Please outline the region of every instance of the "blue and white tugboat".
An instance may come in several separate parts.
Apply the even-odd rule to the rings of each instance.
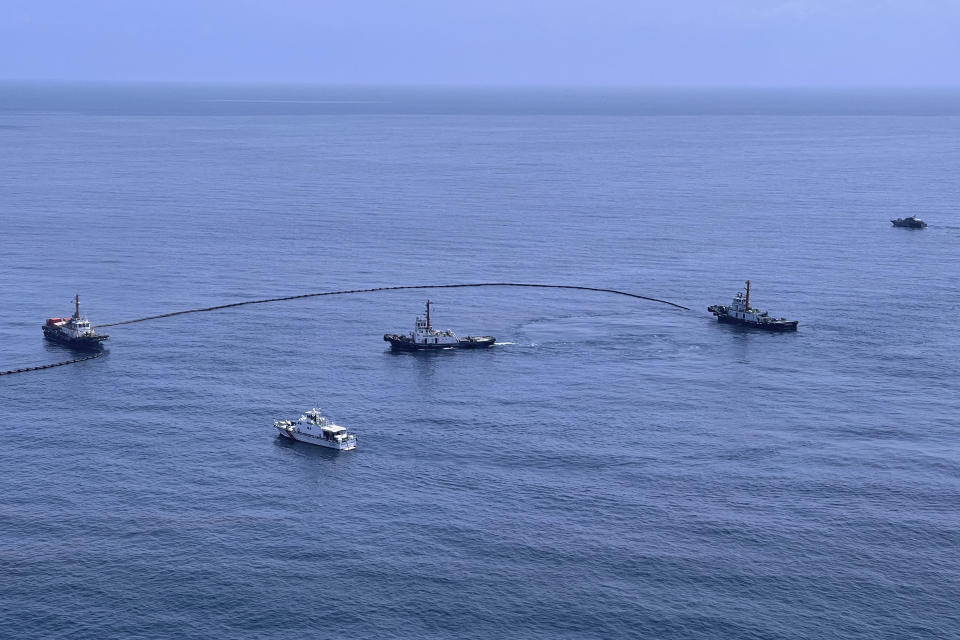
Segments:
[[[393,350],[400,351],[415,351],[478,348],[489,347],[495,345],[495,338],[491,336],[469,336],[461,338],[449,330],[435,330],[431,324],[430,307],[431,303],[428,299],[426,306],[426,317],[417,317],[413,332],[409,335],[401,334],[385,334],[383,340],[389,342]]]
[[[768,312],[750,307],[750,281],[746,281],[746,293],[738,292],[730,305],[711,305],[706,309],[715,315],[719,322],[734,324],[771,331],[797,331],[798,321],[784,318],[776,318],[769,316]]]
[[[304,413],[298,420],[275,420],[274,425],[281,435],[290,439],[344,451],[355,449],[357,444],[357,439],[355,434],[348,432],[346,428],[333,423],[323,416],[319,408],[314,408]]]
[[[75,349],[94,350],[102,348],[102,342],[108,339],[109,335],[97,334],[87,318],[81,317],[79,307],[79,296],[75,295],[75,314],[69,318],[48,318],[42,328],[45,338]]]

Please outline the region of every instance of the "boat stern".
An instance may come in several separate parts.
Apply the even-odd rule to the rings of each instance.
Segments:
[[[726,305],[720,305],[718,304],[707,307],[707,311],[719,318],[722,316],[728,316],[729,307]]]
[[[347,451],[355,449],[357,445],[357,440],[355,434],[348,434],[346,438],[342,441],[338,443],[338,449],[343,451]]]

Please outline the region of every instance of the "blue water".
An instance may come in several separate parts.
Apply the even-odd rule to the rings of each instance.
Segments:
[[[7,638],[952,638],[960,636],[960,331],[960,215],[960,109],[955,97],[928,94],[758,95],[747,92],[547,92],[248,88],[67,88],[6,85],[0,93],[0,370],[63,360],[71,353],[41,340],[43,318],[69,314],[75,292],[94,324],[261,297],[386,285],[506,280],[611,287],[675,301],[691,311],[600,293],[527,289],[408,291],[306,299],[113,327],[106,358],[0,379],[0,636]],[[505,344],[480,352],[391,355],[381,335],[410,329],[428,295],[434,302],[434,324],[466,334],[492,334]],[[271,424],[316,404],[360,435],[359,450],[342,454],[278,439]],[[758,335],[718,325],[704,307],[727,302],[749,277],[754,303],[801,322],[796,335]],[[892,228],[887,220],[916,212],[931,224],[921,232]]]

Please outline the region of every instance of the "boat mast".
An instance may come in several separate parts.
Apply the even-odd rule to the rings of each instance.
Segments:
[[[77,293],[75,296],[75,311],[74,318],[78,319],[80,318],[79,307],[79,296]]]
[[[749,311],[750,309],[750,280],[746,281],[746,298],[745,302],[746,310]]]
[[[426,322],[427,330],[432,330],[430,316],[430,305],[431,303],[429,298],[426,303]]]

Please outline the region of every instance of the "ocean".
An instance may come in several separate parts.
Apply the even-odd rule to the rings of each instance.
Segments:
[[[46,317],[70,315],[75,294],[94,325],[257,298],[385,286],[509,281],[611,288],[673,301],[691,311],[599,292],[524,288],[409,290],[309,298],[113,326],[104,358],[0,378],[0,638],[36,638],[479,638],[848,639],[960,637],[960,286],[960,93],[947,91],[492,89],[7,84],[0,87],[0,370],[68,360],[72,352],[43,340],[40,327]],[[409,331],[429,297],[435,326],[499,339],[491,350],[393,355],[381,335]],[[280,439],[271,424],[315,406],[359,435],[359,448],[344,454]],[[718,324],[705,307],[728,302],[749,278],[753,304],[801,322],[797,334],[756,333]],[[915,213],[930,223],[923,231],[892,228],[889,219]]]

